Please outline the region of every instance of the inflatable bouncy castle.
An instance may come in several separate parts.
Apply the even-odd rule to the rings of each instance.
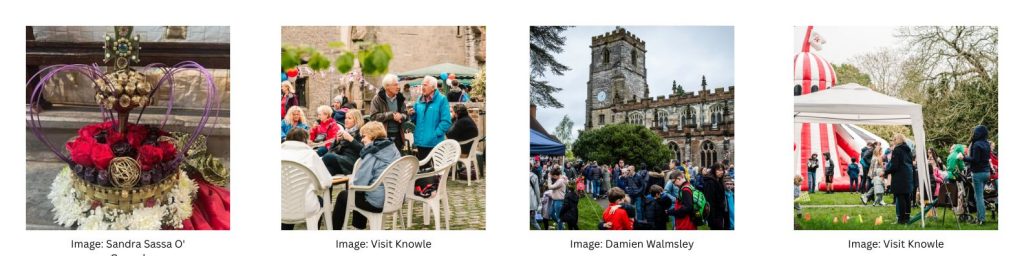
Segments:
[[[824,153],[828,152],[832,161],[835,165],[833,177],[833,188],[837,191],[846,191],[850,189],[849,178],[846,172],[852,158],[861,159],[860,152],[869,142],[874,141],[880,142],[883,147],[888,147],[888,143],[879,137],[855,125],[816,123],[795,123],[794,132],[794,157],[796,172],[805,178],[800,190],[808,191],[808,184],[807,164],[812,154],[818,154],[817,190],[824,190],[826,173]],[[810,25],[806,30],[800,51],[794,58],[794,97],[829,89],[837,84],[837,74],[829,62],[813,52],[820,51],[825,41]]]

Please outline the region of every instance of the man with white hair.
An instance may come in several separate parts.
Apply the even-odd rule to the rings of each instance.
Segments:
[[[409,111],[412,120],[416,125],[414,132],[414,145],[417,150],[417,158],[422,160],[428,157],[431,150],[438,144],[445,139],[445,135],[452,124],[448,101],[445,95],[443,95],[437,90],[438,80],[431,76],[425,76],[421,86],[422,94]]]
[[[404,122],[408,120],[408,116],[405,110],[405,96],[399,92],[398,76],[392,74],[387,74],[382,80],[382,88],[373,99],[367,112],[370,116],[371,120],[383,123],[386,129],[388,138],[394,142],[396,147],[401,150],[405,145],[401,127]]]

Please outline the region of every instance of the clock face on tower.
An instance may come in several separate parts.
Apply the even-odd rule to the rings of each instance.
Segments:
[[[600,91],[597,95],[597,98],[599,102],[603,102],[605,101],[607,96],[605,92],[604,91]]]

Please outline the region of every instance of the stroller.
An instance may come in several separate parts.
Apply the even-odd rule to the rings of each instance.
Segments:
[[[943,183],[938,199],[935,203],[938,206],[943,206],[948,207],[953,210],[958,225],[962,222],[976,222],[977,205],[974,199],[974,194],[973,173],[965,170],[957,173],[949,178],[948,182]],[[998,206],[997,202],[998,194],[992,181],[988,181],[984,186],[984,201],[987,210],[991,211],[992,218],[996,218],[998,213]],[[944,210],[943,215],[944,222],[946,213]]]

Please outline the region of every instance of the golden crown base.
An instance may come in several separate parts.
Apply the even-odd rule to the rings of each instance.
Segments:
[[[90,183],[82,179],[76,175],[71,175],[72,183],[77,193],[80,200],[88,200],[101,203],[104,208],[111,209],[118,209],[124,211],[129,211],[133,209],[145,207],[147,201],[153,200],[154,205],[159,205],[165,197],[177,184],[182,173],[178,170],[158,183],[138,187],[128,188],[123,188],[102,186]]]

